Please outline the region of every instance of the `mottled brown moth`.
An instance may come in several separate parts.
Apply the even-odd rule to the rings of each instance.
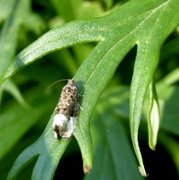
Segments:
[[[76,124],[79,108],[79,97],[78,90],[74,82],[74,80],[70,79],[69,78],[67,85],[64,86],[61,93],[58,103],[55,110],[56,112],[56,113],[53,120],[53,124],[54,136],[55,138],[59,138],[59,136],[63,138],[70,138],[76,126]]]

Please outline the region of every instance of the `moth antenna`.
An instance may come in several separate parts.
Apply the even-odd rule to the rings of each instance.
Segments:
[[[56,84],[63,81],[68,81],[68,79],[62,79],[58,80],[49,85],[47,88],[48,89],[55,85]]]

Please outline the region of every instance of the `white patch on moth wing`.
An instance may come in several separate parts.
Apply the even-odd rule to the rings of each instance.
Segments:
[[[61,114],[56,114],[54,117],[53,123],[54,135],[55,138],[58,138],[59,134],[63,133],[63,132],[65,129],[67,125],[68,118],[64,115],[60,113]],[[55,131],[55,129],[57,129],[58,127],[58,131]]]
[[[68,120],[68,118],[64,115],[60,113],[61,114],[57,114],[54,116],[53,127],[55,127],[55,125],[59,126],[61,126],[59,127],[64,126],[64,123],[65,125]]]
[[[70,138],[72,135],[76,126],[77,122],[77,117],[70,117],[70,120],[68,121],[66,131],[63,133],[62,138]]]

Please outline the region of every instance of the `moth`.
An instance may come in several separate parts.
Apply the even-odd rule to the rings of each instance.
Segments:
[[[74,82],[74,80],[70,79],[69,78],[67,85],[64,86],[61,93],[58,103],[55,110],[56,111],[55,114],[53,121],[53,125],[54,137],[57,138],[61,137],[64,138],[70,138],[73,133],[76,126],[78,113],[79,111],[79,97],[78,90]]]

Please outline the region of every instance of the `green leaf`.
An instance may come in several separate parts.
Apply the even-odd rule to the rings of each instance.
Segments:
[[[157,89],[159,97],[159,103],[161,107],[161,129],[166,130],[176,135],[179,135],[179,120],[178,122],[179,115],[178,111],[179,107],[179,101],[178,103],[179,93],[179,87],[173,84],[176,83],[178,80],[179,82],[179,68],[176,68],[171,72],[163,79],[158,83]],[[164,90],[165,88],[165,92]]]
[[[44,113],[45,112],[52,106],[53,102],[53,98],[51,98],[44,96],[41,92],[41,88],[33,91],[32,90],[26,95],[28,101],[32,106],[30,109],[24,108],[22,106],[15,104],[10,105],[8,109],[3,113],[1,113],[0,118],[0,136],[1,140],[0,147],[0,159],[11,149],[26,132],[35,124]]]
[[[113,3],[113,0],[102,0],[105,4],[108,10],[112,5]]]
[[[163,91],[162,90],[162,88],[165,88],[165,86],[169,86],[168,87],[179,81],[179,68],[174,69],[172,72],[171,72],[163,79],[159,82],[159,90]]]
[[[174,134],[179,135],[179,120],[178,122],[179,114],[178,112],[179,106],[178,100],[179,96],[179,87],[175,86],[171,87],[165,88],[165,93],[166,97],[161,99],[162,111],[161,128],[170,132]],[[161,96],[163,94],[164,96],[164,93],[161,92]]]
[[[79,11],[78,16],[78,18],[83,19],[85,19],[95,17],[99,17],[105,14],[105,13],[101,4],[99,3],[101,2],[90,2],[89,4],[89,1],[84,1],[82,5],[82,7]]]
[[[2,75],[6,70],[8,66],[12,63],[12,59],[15,53],[16,46],[17,42],[17,35],[19,27],[18,12],[19,1],[15,1],[13,5],[14,7],[9,17],[5,23],[4,24],[2,29],[0,33],[0,55],[1,53],[0,60],[0,74],[2,77]]]
[[[31,131],[34,133],[25,138],[21,138],[21,139],[14,147],[13,145],[12,151],[11,151],[5,155],[1,160],[0,158],[0,169],[1,179],[4,180],[6,179],[10,169],[14,161],[24,148],[25,148],[33,142],[34,142],[35,138],[36,140],[38,135],[35,131]],[[32,172],[32,171],[34,164],[32,163],[31,162],[30,167],[26,168],[24,172],[23,170],[24,173],[20,173],[20,178],[18,175],[18,180],[30,179]]]
[[[59,162],[59,160],[64,152],[69,142],[69,140],[60,140],[55,139],[53,135],[53,131],[51,127],[52,126],[53,114],[45,130],[38,140],[33,144],[23,151],[20,155],[16,160],[9,174],[7,179],[11,180],[15,178],[22,169],[31,161],[36,157],[38,157],[36,164],[33,170],[32,177],[32,179],[42,179],[47,180],[52,179],[55,172],[55,170]]]
[[[174,55],[178,53],[179,51],[179,45],[178,47],[179,41],[179,37],[176,37],[176,38],[170,41],[165,45],[164,46],[162,49],[161,58],[163,60],[170,59],[172,55]]]
[[[21,0],[21,7],[19,8],[20,10],[20,14],[19,12],[20,16],[21,22],[26,28],[27,26],[27,29],[32,31],[36,33],[36,34],[40,34],[42,30],[43,30],[45,26],[44,22],[41,17],[37,14],[32,12],[31,4],[32,4],[30,0]]]
[[[1,87],[2,89],[3,90],[8,92],[14,96],[20,104],[27,108],[28,108],[28,105],[22,96],[19,90],[14,83],[10,80],[6,80],[2,85]]]
[[[107,109],[105,109],[105,113],[101,111],[102,113],[95,117],[91,126],[93,143],[94,147],[94,165],[92,171],[87,175],[85,179],[89,180],[98,179],[108,180],[119,179],[124,179],[128,180],[135,179],[140,180],[138,179],[143,179],[138,172],[136,159],[134,158],[129,139],[127,139],[127,135],[122,124],[121,125],[120,119],[115,116]]]
[[[131,87],[130,104],[130,121],[132,140],[135,152],[139,161],[141,173],[144,175],[146,175],[138,142],[138,131],[142,110],[143,103],[145,94],[149,85],[149,84],[153,77],[159,60],[159,51],[162,44],[166,38],[176,26],[179,19],[178,13],[174,15],[174,12],[178,12],[179,2],[175,1],[166,1],[162,3],[156,8],[153,8],[149,15],[146,19],[143,28],[148,25],[148,30],[144,31],[140,28],[139,34],[143,36],[138,42],[138,50],[134,70]],[[155,41],[151,40],[155,38]]]
[[[149,0],[145,1],[133,0],[123,5],[111,13],[101,18],[97,18],[93,20],[85,21],[75,21],[64,26],[50,31],[36,41],[17,55],[12,65],[8,67],[7,71],[0,76],[0,83],[9,78],[19,70],[43,56],[54,51],[78,44],[89,42],[99,42],[83,63],[78,70],[74,78],[78,86],[79,92],[82,95],[80,103],[83,110],[81,110],[78,119],[78,126],[74,134],[79,144],[82,153],[84,170],[89,171],[92,165],[92,144],[90,135],[89,122],[93,111],[100,95],[112,78],[119,64],[127,53],[137,44],[137,54],[131,88],[130,101],[130,123],[132,140],[135,152],[137,156],[142,174],[146,175],[140,150],[138,143],[138,131],[142,110],[143,102],[145,94],[152,79],[158,63],[160,49],[164,41],[177,25],[179,20],[179,4],[178,0],[172,0],[168,1],[162,0]],[[50,158],[60,159],[68,143],[60,141],[58,146],[62,146],[62,150],[56,154],[58,143],[54,143],[54,138],[51,134],[51,121],[47,127],[39,142],[40,146],[42,142],[48,142],[47,146],[54,147],[47,152],[45,150],[37,148],[40,154],[51,152]],[[39,162],[44,162],[47,160],[41,155],[35,168],[35,173],[40,167],[40,171],[46,172],[47,166],[40,166]],[[51,177],[57,164],[56,160],[52,161],[50,173],[46,173],[47,177]],[[14,168],[17,170],[12,172],[14,177],[19,168],[20,170],[22,157],[18,159],[18,169],[15,162]],[[23,161],[22,165],[31,158],[31,156]],[[33,173],[34,177],[38,178],[40,174]],[[50,134],[44,136],[48,131]],[[51,154],[55,156],[51,158]]]
[[[117,86],[105,89],[105,91],[100,98],[100,104],[102,104],[106,106],[106,109],[110,109],[112,111],[118,116],[122,119],[124,118],[124,119],[128,120],[129,118],[129,87],[120,85],[121,86]]]
[[[166,134],[161,134],[160,139],[160,140],[162,144],[166,149],[167,151],[171,156],[173,160],[173,161],[176,165],[177,171],[179,168],[179,146],[178,141],[175,140],[171,137]]]
[[[52,3],[54,7],[58,13],[59,14],[63,16],[61,17],[64,17],[66,21],[70,21],[75,19],[78,15],[79,9],[81,8],[82,0],[77,0],[75,1],[71,0],[61,1],[55,0],[51,0]],[[67,10],[68,8],[68,12]]]
[[[13,57],[14,57],[17,43],[18,34],[19,28],[22,22],[26,23],[25,22],[27,21],[25,17],[29,17],[26,15],[30,13],[29,7],[30,5],[29,0],[17,0],[15,1],[14,1],[12,10],[8,18],[4,24],[0,33],[0,55],[1,53],[0,60],[0,75],[1,79],[4,73],[5,73],[7,69],[12,63]],[[31,14],[31,18],[28,18],[28,21],[36,17],[35,16],[34,14],[32,17],[32,14]],[[37,27],[34,24],[36,23],[33,23],[33,28]],[[35,21],[38,22],[38,20]]]
[[[17,0],[1,0],[0,3],[0,25],[2,21],[9,16],[9,15],[12,11],[13,5],[14,7],[14,2]]]
[[[0,76],[4,73],[11,63],[12,65],[12,61],[15,54],[17,42],[19,27],[20,27],[21,19],[22,16],[24,11],[21,12],[21,8],[24,4],[24,0],[20,0],[12,2],[13,7],[9,8],[11,9],[11,11],[8,18],[5,22],[0,33]],[[1,87],[1,94],[0,96],[2,96],[3,90],[5,90],[12,94],[22,105],[26,107],[28,106],[21,95],[20,92],[13,82],[9,80],[10,81],[6,81]],[[0,3],[4,4],[4,2],[2,0]]]

